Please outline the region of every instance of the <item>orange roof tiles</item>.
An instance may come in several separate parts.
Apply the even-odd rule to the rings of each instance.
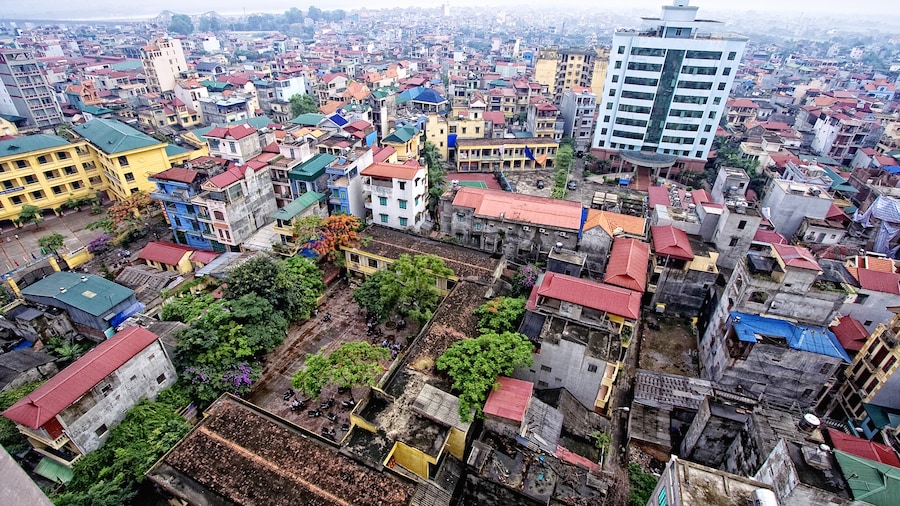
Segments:
[[[809,250],[801,247],[777,243],[773,243],[772,247],[781,258],[785,265],[811,270],[822,271],[815,258]]]
[[[517,194],[503,191],[462,187],[458,190],[453,202],[454,206],[473,208],[476,215],[485,216],[528,224],[541,225],[574,230],[579,230],[581,222],[582,207],[580,203],[534,196]]]
[[[616,229],[621,228],[623,232],[631,235],[644,237],[646,227],[646,219],[642,218],[605,211],[590,209],[584,225],[584,231],[600,226],[608,235],[613,236]]]
[[[671,225],[664,226],[655,226],[651,227],[651,232],[656,255],[660,256],[664,256],[687,261],[693,260],[694,256],[687,234],[682,230],[678,229]]]
[[[501,376],[496,381],[500,387],[496,389],[492,389],[482,411],[486,414],[518,422],[523,421],[534,387],[533,383]]]
[[[645,291],[647,276],[647,270],[650,248],[648,244],[634,239],[622,238],[616,238],[613,243],[605,275],[604,282],[639,292]]]

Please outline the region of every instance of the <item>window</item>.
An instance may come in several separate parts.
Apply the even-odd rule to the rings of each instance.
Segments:
[[[11,203],[15,205],[21,205],[22,201],[22,198],[19,196],[12,196],[10,199]]]
[[[401,190],[405,190],[406,184],[406,182],[401,182],[403,181],[399,182],[399,189]]]
[[[587,368],[587,371],[592,373],[597,371],[597,365],[593,364],[589,364]]]
[[[864,304],[867,300],[869,298],[869,294],[857,294],[857,297],[855,303],[860,304]]]
[[[127,156],[119,156],[117,159],[120,166],[124,167],[129,165],[128,159]]]
[[[732,237],[729,244],[730,247],[735,247],[738,243],[739,239],[736,237]]]
[[[608,110],[612,110],[613,106],[613,103],[610,102],[606,104],[606,109]]]
[[[70,183],[70,187],[74,190],[78,190],[78,189],[82,188],[83,184],[82,181],[72,181],[74,182]]]
[[[467,127],[462,127],[462,134],[466,134],[467,132]]]
[[[31,193],[32,198],[35,200],[43,199],[44,195],[42,190],[38,190]]]
[[[420,198],[421,197],[417,196],[414,199],[414,204],[417,208],[418,207]]]
[[[37,160],[39,164],[44,164],[48,163],[48,159],[46,155],[42,155],[38,157]]]
[[[617,51],[618,54],[624,54],[625,52],[625,46],[618,46]],[[621,64],[621,61],[617,61],[616,64],[616,68],[620,68]]]
[[[475,230],[477,231],[481,231],[483,226],[482,223],[475,223]]]
[[[720,91],[724,91],[726,88],[726,83],[723,82],[718,84],[718,90]]]
[[[225,221],[224,215],[221,211],[215,210],[217,211],[213,211],[213,216],[215,220],[221,221]]]
[[[704,128],[704,132],[708,133],[711,132],[711,125],[705,125]]]
[[[369,258],[367,262],[369,267],[372,268],[378,268],[378,264],[377,260],[370,258]]]
[[[64,160],[69,158],[69,157],[68,153],[64,152],[57,152],[57,156],[59,160]]]
[[[723,75],[725,76],[729,76],[731,72],[731,68],[726,67],[726,68],[723,69]]]
[[[103,424],[95,430],[95,435],[98,437],[102,437],[108,430],[107,425]]]
[[[26,184],[33,184],[37,182],[36,178],[32,175],[29,175],[25,176],[24,180]]]
[[[746,220],[740,220],[737,228],[740,230],[741,230],[745,229],[747,222]]]
[[[465,215],[463,214],[457,214],[457,222],[462,223],[465,221]]]
[[[619,76],[617,75],[613,75],[612,78],[612,83],[618,83],[619,79]]]
[[[27,168],[29,165],[27,161],[23,160],[16,160],[16,164],[19,169]]]
[[[125,180],[129,182],[131,182],[135,180],[133,173],[129,172],[130,173],[125,173]]]
[[[404,217],[400,217],[402,218],[399,218],[400,226],[405,227],[406,227],[408,223],[408,219]]]
[[[631,55],[640,56],[649,56],[662,57],[666,55],[666,49],[656,48],[635,47],[630,50]]]
[[[55,186],[51,188],[53,189],[52,190],[55,196],[63,193],[64,191],[63,187],[61,186]]]
[[[657,498],[658,506],[667,506],[667,497],[666,488],[664,487],[662,488],[661,488],[657,496]]]
[[[105,397],[112,391],[112,385],[108,383],[99,389],[104,398]]]
[[[538,386],[544,388],[550,387],[549,386],[549,384],[547,382],[543,381],[538,381]]]
[[[380,222],[384,224],[388,223],[389,219],[388,215],[386,214],[380,214]]]
[[[540,368],[541,371],[546,372],[551,372],[552,370],[552,368],[544,365],[541,365]]]
[[[608,95],[610,97],[614,97],[615,95],[616,90],[614,89],[610,89]]]
[[[164,374],[160,374],[156,379],[156,380],[158,384],[162,384],[166,379],[166,375],[163,373]]]
[[[736,52],[732,51],[731,53],[730,51],[727,57],[728,60],[734,60],[736,57]]]
[[[862,324],[866,327],[867,327],[873,324],[873,321],[869,320],[867,320]]]
[[[400,209],[407,209],[407,205],[408,201],[403,199],[398,199],[398,204]]]
[[[378,197],[379,201],[379,205],[384,206],[388,205],[387,204],[387,197]]]

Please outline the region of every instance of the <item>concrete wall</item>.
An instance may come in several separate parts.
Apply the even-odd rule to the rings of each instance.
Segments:
[[[174,368],[161,343],[158,339],[100,382],[74,404],[64,410],[57,416],[69,437],[84,454],[99,448],[109,435],[112,428],[118,424],[129,410],[142,398],[153,398],[163,389],[174,383],[178,377]],[[107,431],[99,435],[95,432],[105,423]],[[113,388],[104,394],[103,390],[107,384]]]
[[[514,378],[534,383],[540,389],[565,388],[589,410],[593,410],[594,405],[607,362],[586,355],[587,349],[585,345],[568,340],[562,339],[555,343],[544,341],[541,346],[541,353],[533,355],[534,361],[532,366],[515,370]]]
[[[868,296],[862,304],[854,303],[846,303],[841,306],[840,311],[842,315],[849,315],[861,322],[869,333],[872,333],[880,323],[888,324],[895,314],[887,309],[888,306],[898,306],[898,295],[862,289],[858,289],[859,293]]]
[[[713,241],[719,254],[717,265],[731,270],[745,256],[758,229],[762,218],[755,209],[747,209],[744,214],[733,212],[726,206],[718,222],[713,237]],[[737,244],[732,245],[735,239]]]
[[[667,268],[660,274],[654,301],[666,304],[666,311],[670,313],[681,313],[692,316],[697,315],[706,296],[708,287],[713,284],[718,276],[717,272],[710,272],[687,269],[681,269]]]

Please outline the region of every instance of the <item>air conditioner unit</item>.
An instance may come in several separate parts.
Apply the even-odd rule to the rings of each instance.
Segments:
[[[530,231],[530,227],[528,226],[524,226],[523,225],[522,230],[528,232],[526,231]]]
[[[538,233],[545,234],[547,233],[545,229],[544,228],[540,228]]]

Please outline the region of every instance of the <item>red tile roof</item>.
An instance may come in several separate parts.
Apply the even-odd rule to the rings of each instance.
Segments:
[[[148,243],[141,251],[137,258],[157,262],[162,264],[175,266],[179,263],[186,253],[192,253],[194,248],[170,242],[160,241]]]
[[[900,459],[894,451],[888,446],[863,439],[838,431],[830,429],[825,429],[831,439],[834,449],[853,455],[891,466],[900,468]]]
[[[830,327],[830,329],[838,339],[846,351],[858,351],[861,349],[869,335],[868,331],[864,327],[859,321],[848,315],[840,317],[838,324]]]
[[[815,258],[808,249],[801,247],[776,243],[771,246],[781,258],[785,265],[795,267],[812,270],[821,271],[821,269]]]
[[[831,219],[836,218],[841,221],[849,220],[849,218],[842,210],[832,203],[832,204],[827,213],[825,219]]]
[[[648,189],[648,202],[651,212],[658,205],[668,206],[671,205],[668,188],[664,186],[650,186]]]
[[[222,139],[230,137],[238,140],[253,134],[256,133],[256,129],[248,123],[243,123],[231,127],[217,126],[205,134],[204,137],[211,138],[220,138]]]
[[[534,387],[533,383],[501,376],[497,378],[499,389],[492,389],[482,411],[487,415],[491,415],[510,420],[521,422],[524,418]]]
[[[650,248],[648,244],[634,239],[622,238],[616,238],[613,243],[605,275],[604,282],[639,292],[645,292]]]
[[[536,285],[533,289],[527,304],[527,309],[535,309],[538,297],[546,297],[560,300],[635,320],[639,317],[641,298],[641,294],[634,291],[610,285],[598,283],[588,280],[551,272],[547,272],[540,285]]]
[[[766,243],[773,244],[787,244],[786,239],[780,234],[774,230],[758,229],[754,236],[753,241]]]
[[[497,190],[482,189],[463,187],[458,190],[453,202],[454,206],[473,208],[476,215],[485,216],[529,224],[549,226],[579,231],[581,224],[582,207],[580,203],[543,197],[518,194]]]
[[[213,251],[197,250],[192,253],[190,259],[192,262],[196,262],[204,264],[208,264],[221,254]]]
[[[860,284],[861,288],[884,293],[890,293],[900,295],[900,274],[895,273],[881,272],[869,269],[861,268],[857,268],[855,276]]]
[[[671,225],[655,226],[651,227],[651,232],[656,256],[665,256],[681,260],[690,261],[695,257],[687,234],[682,230],[678,229]]]
[[[379,163],[383,162],[389,158],[392,154],[396,153],[396,149],[391,146],[387,146],[382,148],[373,147],[373,158],[375,163]]]
[[[151,175],[150,178],[187,183],[192,183],[197,176],[197,172],[192,170],[178,167],[174,167],[159,173]]]
[[[382,178],[393,178],[405,180],[412,180],[423,168],[417,165],[415,166],[400,164],[374,163],[361,171],[361,175],[366,176]]]
[[[571,451],[560,445],[557,445],[557,450],[554,455],[559,459],[565,462],[586,468],[591,471],[595,472],[599,471],[599,465],[595,462]]]
[[[158,339],[156,335],[142,327],[128,327],[97,346],[75,362],[64,369],[34,391],[26,396],[2,413],[9,420],[33,429],[38,429],[68,407],[101,381]]]

